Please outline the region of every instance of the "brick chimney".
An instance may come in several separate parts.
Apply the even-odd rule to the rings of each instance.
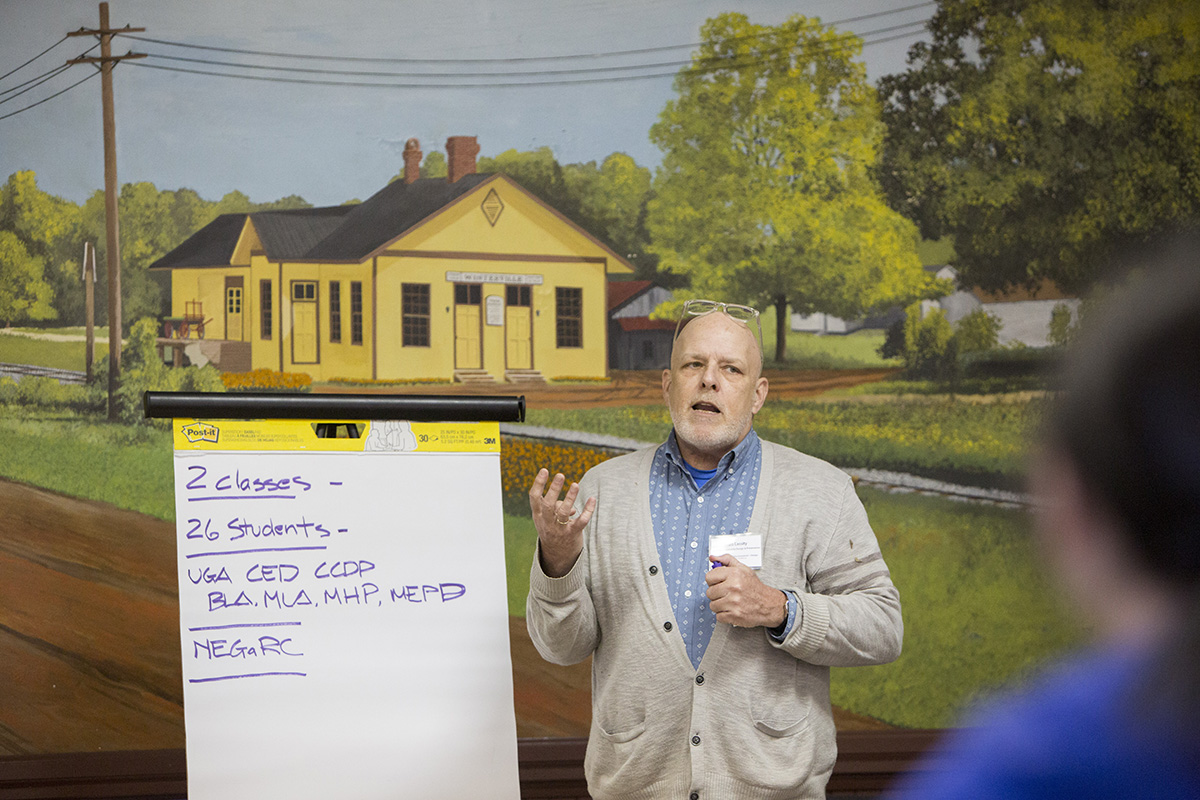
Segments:
[[[417,180],[420,176],[420,165],[423,155],[420,149],[419,141],[415,138],[409,138],[406,143],[403,151],[404,169],[404,180],[405,184],[410,184]]]
[[[447,161],[447,182],[452,183],[465,176],[476,173],[476,157],[481,150],[474,136],[453,136],[448,138],[446,143]]]

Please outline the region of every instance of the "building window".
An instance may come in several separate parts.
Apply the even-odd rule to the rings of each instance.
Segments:
[[[351,281],[350,286],[350,311],[351,345],[363,345],[363,310],[362,283],[358,281]]]
[[[273,303],[272,286],[270,280],[260,280],[260,334],[262,339],[267,340],[272,339],[273,321]]]
[[[329,298],[330,306],[329,310],[330,340],[331,343],[340,343],[342,339],[341,303],[340,298],[340,281],[331,281],[329,285]]]
[[[582,288],[556,287],[556,343],[558,348],[582,348]]]
[[[455,284],[455,304],[460,305],[481,305],[482,301],[482,284]]]
[[[316,282],[310,281],[294,281],[292,284],[292,297],[293,301],[315,301],[316,297]]]
[[[402,285],[402,346],[415,346],[426,347],[430,346],[430,284],[406,284]]]
[[[506,306],[516,306],[527,307],[531,306],[531,287],[527,285],[506,285]]]

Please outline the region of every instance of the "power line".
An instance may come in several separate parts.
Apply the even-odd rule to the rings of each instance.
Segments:
[[[0,92],[0,94],[7,94],[11,92],[17,92],[9,97],[0,100],[0,104],[11,101],[31,90],[51,80],[68,69],[70,65],[64,64],[38,77],[10,89]],[[26,84],[33,84],[28,86],[20,91],[15,91]]]
[[[12,117],[29,110],[61,95],[100,74],[101,72],[97,71],[89,74],[83,78],[60,91],[48,96],[45,98],[30,105],[0,117],[0,121]]]
[[[52,69],[47,72],[16,85],[8,89],[0,90],[0,95],[6,95],[28,86],[32,88],[59,74],[69,67],[69,65],[63,64]],[[26,89],[13,96],[15,97],[30,89]],[[1,103],[7,100],[0,100]],[[34,86],[29,85],[34,83]],[[7,98],[10,100],[14,98]]]
[[[443,89],[508,88],[578,85],[625,82],[678,76],[678,71],[650,73],[638,75],[537,81],[453,83],[391,83],[325,80],[247,75],[166,66],[140,62],[132,62],[131,66],[164,71],[266,82],[345,87],[361,87],[399,89]],[[694,73],[702,74],[737,67],[752,66],[755,62],[723,63],[716,66],[696,69]],[[862,43],[863,47],[912,37],[917,31],[885,37]]]
[[[38,85],[61,73],[71,65],[63,64],[37,76],[7,89],[0,90],[0,96],[14,92],[30,84]],[[86,55],[96,48],[98,44],[81,54],[81,57]],[[7,102],[7,100],[0,100],[0,103]],[[25,92],[19,92],[15,97]],[[11,96],[8,100],[14,99]]]
[[[693,59],[627,65],[546,70],[466,72],[383,72],[297,67],[274,66],[165,55],[157,53],[147,53],[148,57],[165,60],[253,70],[267,70],[279,72],[362,77],[413,78],[417,79],[531,77],[622,72],[640,70],[684,67],[694,63]],[[741,65],[759,63],[767,56],[801,49],[807,45],[815,45],[821,50],[838,48],[859,38],[858,34],[848,33],[837,36],[834,41],[803,42],[792,46],[776,47],[758,55],[756,60]],[[867,36],[924,26],[924,22],[911,22],[866,32],[861,36]],[[730,63],[722,63],[721,68],[728,67]]]
[[[0,75],[0,81],[8,77],[31,63],[52,50],[67,39],[69,37],[65,36],[64,37],[32,58],[13,69],[3,75]]]
[[[537,62],[550,61],[592,59],[639,55],[700,47],[703,42],[614,51],[553,56],[535,56],[496,58],[465,58],[449,59],[427,58],[397,58],[303,54],[221,47],[187,43],[119,33],[118,35],[144,42],[178,47],[236,54],[297,59],[373,63],[414,64],[468,64]],[[935,1],[931,0],[889,10],[821,23],[822,26],[833,27],[882,17],[935,5]],[[749,34],[736,40],[759,38],[765,34]],[[926,24],[922,21],[914,24]]]

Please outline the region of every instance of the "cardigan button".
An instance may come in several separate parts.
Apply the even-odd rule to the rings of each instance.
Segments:
[[[699,685],[703,685],[703,684],[705,680],[703,675],[697,675],[695,679],[696,684]]]
[[[689,796],[689,800],[699,800],[700,794],[696,791],[692,791]]]
[[[673,626],[671,622],[668,621],[664,623],[663,627],[665,631],[669,632],[672,630]]]
[[[694,735],[691,740],[691,741],[694,746],[698,746],[701,742],[701,737],[698,735]]]
[[[658,567],[653,565],[649,567],[649,574],[653,576],[657,574],[658,572]]]

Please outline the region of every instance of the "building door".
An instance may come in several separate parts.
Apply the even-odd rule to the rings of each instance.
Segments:
[[[225,340],[243,341],[243,277],[225,277]]]
[[[533,369],[532,353],[532,318],[531,287],[526,285],[508,285],[506,289],[505,329],[506,335],[506,365],[508,369]]]
[[[455,284],[455,369],[482,369],[482,364],[482,284]]]
[[[317,285],[315,281],[293,281],[291,297],[292,337],[292,362],[299,364],[314,364],[319,362],[318,339],[318,318]]]

